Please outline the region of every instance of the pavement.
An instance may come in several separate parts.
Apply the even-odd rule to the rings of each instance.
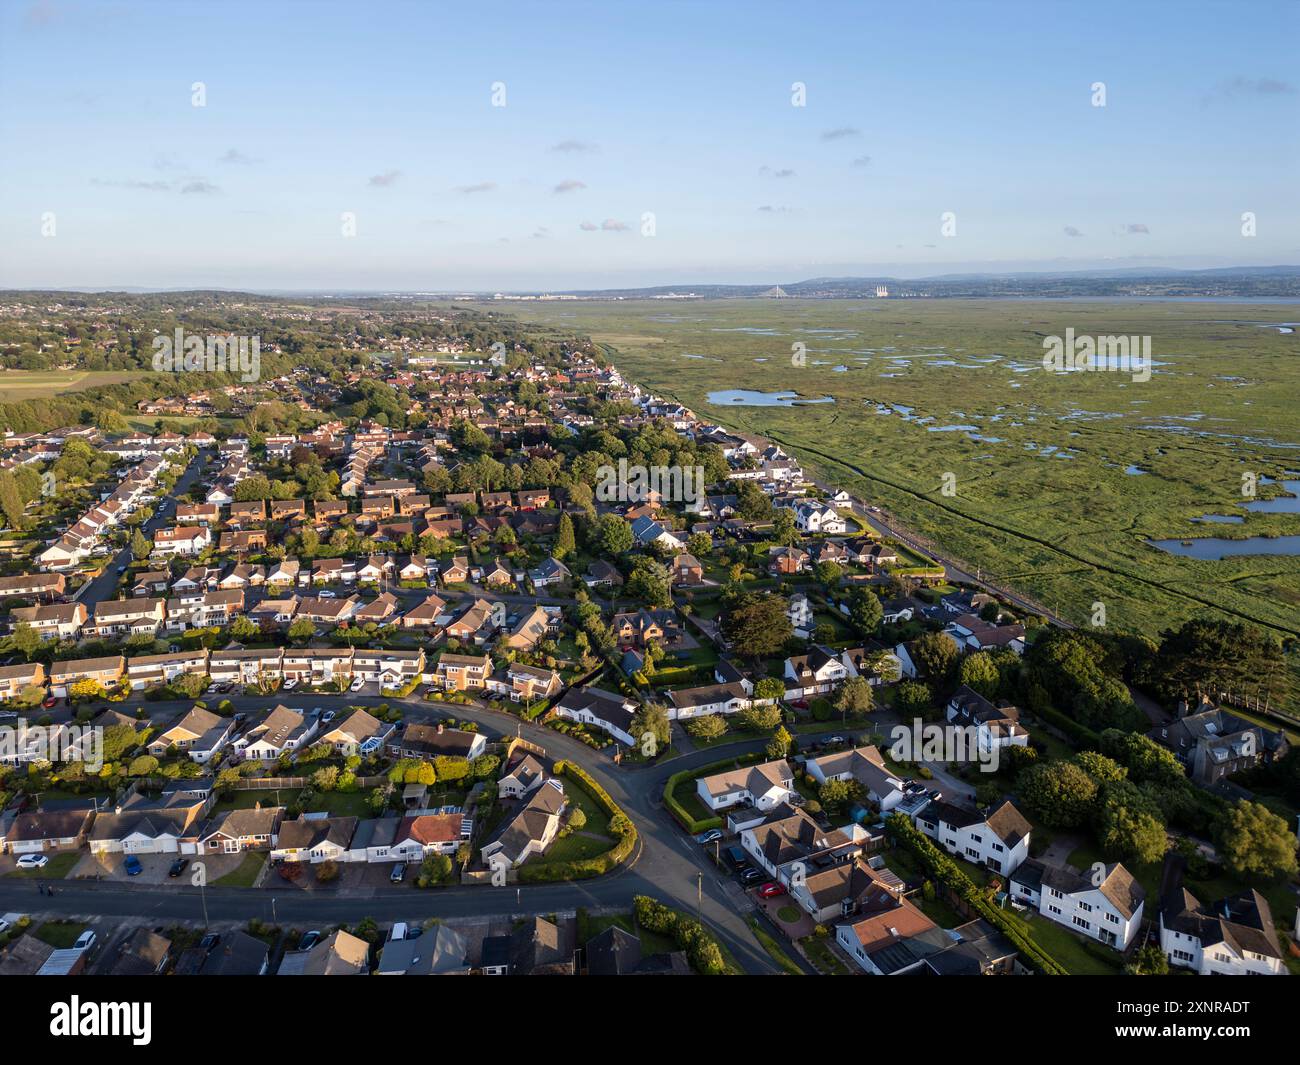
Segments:
[[[760,738],[681,755],[655,766],[619,766],[578,741],[536,724],[479,706],[349,696],[347,704],[400,706],[409,719],[438,718],[451,711],[459,718],[477,722],[489,738],[520,734],[544,747],[552,758],[572,760],[583,766],[637,825],[641,845],[629,863],[611,874],[592,880],[546,885],[456,886],[426,891],[362,885],[346,890],[300,892],[268,876],[264,888],[194,888],[183,877],[181,882],[149,883],[68,879],[58,882],[54,896],[40,896],[31,881],[0,878],[0,911],[15,910],[46,916],[72,916],[113,927],[125,921],[155,924],[182,921],[209,923],[258,919],[301,926],[353,922],[368,916],[378,921],[487,917],[516,918],[578,909],[630,909],[633,895],[646,894],[705,921],[746,973],[767,974],[779,971],[746,924],[754,905],[661,807],[662,788],[670,774],[764,748]],[[230,697],[238,710],[250,711],[299,702],[281,695],[271,698],[238,695]],[[150,713],[162,718],[184,712],[192,703],[145,703]]]

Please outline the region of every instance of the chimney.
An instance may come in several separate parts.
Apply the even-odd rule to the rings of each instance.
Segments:
[[[1185,700],[1179,700],[1176,710],[1176,716],[1179,720],[1187,716],[1189,707],[1187,701]]]

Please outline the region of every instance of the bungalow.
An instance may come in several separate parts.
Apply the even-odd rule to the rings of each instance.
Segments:
[[[265,583],[269,586],[281,586],[294,587],[299,581],[301,565],[297,559],[287,558],[272,564],[267,573]]]
[[[555,558],[549,556],[536,567],[528,571],[528,576],[536,590],[560,584],[572,577],[571,571],[562,562]]]
[[[446,601],[433,592],[428,597],[401,617],[400,624],[402,628],[422,628],[429,629],[435,627],[439,618],[443,617],[447,606]]]
[[[397,570],[397,576],[400,581],[423,581],[428,577],[429,566],[425,556],[418,554],[412,554]]]
[[[637,703],[619,694],[593,687],[580,688],[570,688],[554,706],[552,711],[559,717],[599,728],[620,742],[630,747],[638,745],[639,741],[633,734],[633,723],[638,708]]]
[[[358,624],[365,624],[369,623],[382,624],[387,622],[398,609],[399,601],[392,593],[384,592],[374,600],[362,606],[353,614],[352,619]]]
[[[498,795],[503,798],[516,799],[525,797],[542,784],[545,779],[545,772],[542,765],[534,755],[522,749],[520,755],[509,763],[505,772],[498,782]]]
[[[360,754],[364,756],[381,749],[396,727],[392,724],[380,721],[363,709],[357,709],[321,735],[320,741],[329,744],[345,755]]]
[[[193,850],[198,840],[197,823],[207,808],[207,800],[173,794],[156,801],[136,791],[110,811],[98,814],[88,839],[89,849],[94,854],[142,854],[179,853],[185,840]]]
[[[549,628],[549,618],[545,610],[539,606],[535,606],[523,615],[511,630],[501,638],[506,648],[521,651],[533,650],[546,636]]]
[[[806,760],[805,771],[820,785],[830,780],[854,780],[862,787],[867,798],[878,806],[882,813],[887,813],[903,802],[907,795],[905,782],[888,768],[878,748],[872,744]]]
[[[278,976],[302,975],[315,976],[356,975],[370,975],[370,944],[365,940],[340,929],[318,941],[308,950],[286,952],[277,971]]]
[[[928,917],[911,901],[891,893],[882,887],[874,890],[863,903],[864,916],[842,922],[836,929],[836,943],[867,973],[873,975],[904,975],[925,971],[927,959],[948,949],[954,943],[949,934]]]
[[[270,852],[271,861],[309,862],[315,865],[328,860],[345,861],[359,820],[356,816],[335,817],[304,814],[295,819],[281,821],[277,838]]]
[[[672,690],[667,693],[669,704],[667,715],[670,720],[683,720],[717,713],[730,714],[749,707],[754,703],[751,686],[744,679],[704,686]]]
[[[591,563],[583,582],[590,588],[622,586],[624,582],[624,578],[617,568],[610,563],[603,560],[596,560]]]
[[[803,882],[809,871],[839,862],[851,861],[862,854],[866,831],[854,822],[841,829],[823,830],[813,817],[802,809],[783,804],[769,811],[766,817],[756,823],[746,824],[739,832],[740,845],[755,864],[778,882],[787,886]]]
[[[504,822],[480,850],[482,861],[491,869],[518,867],[534,854],[543,853],[550,845],[558,834],[563,816],[568,806],[562,782],[551,777],[532,793],[531,797],[513,818]]]
[[[268,545],[268,534],[263,528],[255,530],[229,530],[221,533],[219,541],[219,550],[224,553],[243,555],[253,552],[264,551]]]
[[[461,758],[471,760],[484,754],[487,744],[486,737],[479,733],[448,727],[441,722],[436,725],[409,721],[404,727],[399,737],[395,737],[388,742],[387,748],[392,757],[431,760],[440,756]]]
[[[314,716],[308,717],[301,711],[278,705],[261,721],[251,727],[234,740],[232,746],[245,760],[274,761],[283,755],[304,748],[318,729],[318,719]]]
[[[266,581],[266,574],[265,567],[255,564],[241,563],[234,566],[229,573],[218,581],[218,588],[222,590],[241,590],[264,585]]]
[[[234,729],[234,719],[225,718],[196,706],[178,722],[151,739],[148,745],[149,752],[156,757],[165,757],[172,748],[188,753],[192,761],[201,764],[207,763],[227,744]]]
[[[461,556],[457,556],[443,562],[439,573],[439,577],[445,585],[467,582],[469,578],[469,567],[468,558]]]
[[[168,589],[170,582],[170,573],[166,570],[146,572],[139,574],[132,585],[131,594],[135,597],[143,597],[163,595]]]
[[[77,850],[84,844],[96,815],[92,800],[84,805],[65,809],[32,811],[17,814],[6,835],[5,843],[9,853],[18,856],[25,854]]]
[[[780,759],[699,778],[697,782],[697,793],[707,808],[716,811],[741,803],[750,803],[763,812],[789,800],[795,794],[793,771],[786,760]]]
[[[214,816],[202,830],[196,850],[198,854],[235,853],[251,850],[268,850],[276,845],[280,825],[286,812],[284,806],[264,807],[259,804],[251,808],[235,809]]]
[[[679,551],[684,547],[683,541],[648,515],[643,515],[632,522],[632,531],[635,542],[640,545],[646,546],[652,543],[657,543],[670,550]]]
[[[461,813],[422,814],[404,817],[400,823],[390,853],[396,860],[418,862],[433,854],[451,855],[455,853],[463,838],[462,829],[464,819]]]
[[[295,594],[285,598],[273,598],[263,599],[247,611],[247,617],[259,625],[280,626],[288,625],[294,619],[300,600]]]

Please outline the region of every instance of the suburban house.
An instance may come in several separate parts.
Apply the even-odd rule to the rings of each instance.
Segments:
[[[1119,950],[1126,950],[1141,925],[1145,895],[1142,885],[1119,863],[1106,864],[1098,871],[1099,877],[1078,875],[1068,870],[1049,866],[1033,858],[1023,861],[1009,877],[1009,890],[1013,902],[1031,907],[1050,920]]]
[[[708,809],[715,811],[742,803],[752,804],[760,811],[767,811],[795,796],[793,770],[786,760],[780,759],[704,777],[697,781],[697,793]]]
[[[318,721],[315,716],[308,717],[301,711],[278,705],[261,721],[249,728],[237,738],[232,745],[235,750],[240,751],[245,760],[274,761],[284,755],[304,748],[317,731]]]
[[[881,813],[889,813],[907,797],[906,783],[888,768],[878,748],[873,745],[869,745],[808,759],[803,769],[820,785],[830,780],[854,780],[862,787],[867,797],[879,807]]]
[[[492,671],[491,658],[485,654],[481,656],[463,655],[444,652],[439,658],[435,671],[436,676],[443,689],[455,691],[480,690],[486,686],[486,682]]]
[[[458,975],[469,973],[469,944],[464,935],[449,925],[440,923],[425,929],[417,937],[391,941],[383,946],[375,975]]]
[[[540,786],[545,781],[545,772],[543,766],[533,754],[521,749],[522,754],[510,762],[498,783],[498,794],[504,798],[516,799],[524,797]]]
[[[959,727],[972,731],[981,752],[1012,746],[1028,746],[1029,733],[1019,722],[1019,710],[1012,706],[997,706],[965,684],[961,685],[953,695],[946,707],[946,720]]]
[[[1248,890],[1209,904],[1202,904],[1184,885],[1185,859],[1172,850],[1165,858],[1159,919],[1160,945],[1172,965],[1194,970],[1200,975],[1288,975],[1283,950],[1276,931],[1268,901],[1255,890]]]
[[[346,755],[358,754],[365,756],[381,748],[395,729],[396,725],[380,721],[364,709],[357,709],[337,723],[331,725],[320,736],[318,742],[328,743]]]
[[[24,812],[16,815],[5,836],[5,848],[16,857],[25,854],[75,850],[84,844],[96,815],[93,803],[87,802],[70,808]]]
[[[70,603],[61,603],[14,608],[10,613],[10,619],[13,625],[26,624],[44,640],[55,639],[73,639],[79,636],[88,619],[88,612],[82,602]]]
[[[1179,706],[1180,716],[1167,725],[1152,729],[1148,734],[1151,739],[1172,751],[1186,767],[1193,781],[1203,786],[1210,786],[1233,774],[1263,764],[1270,764],[1284,756],[1290,747],[1283,732],[1253,724],[1205,701],[1195,712],[1188,712],[1186,703]]]
[[[728,682],[667,691],[669,703],[666,714],[670,720],[682,720],[714,714],[731,714],[753,705],[752,686],[742,679]]]
[[[807,654],[786,658],[783,672],[787,699],[806,699],[831,692],[851,675],[849,667],[844,663],[838,653],[821,645],[814,645]]]
[[[88,840],[91,853],[160,854],[181,852],[183,842],[193,851],[199,837],[198,823],[208,807],[208,800],[180,795],[172,795],[155,800],[135,791],[111,811],[102,812],[97,815]]]
[[[418,862],[433,854],[453,855],[462,841],[464,819],[461,813],[421,814],[404,817],[400,822],[389,856],[402,861]]]
[[[340,929],[319,940],[308,950],[286,952],[277,970],[277,976],[297,975],[320,976],[349,975],[369,975],[369,958],[370,944],[365,940]]]
[[[203,829],[198,843],[197,854],[238,853],[249,850],[268,850],[276,845],[280,825],[286,812],[284,807],[265,807],[258,805],[252,808],[234,809],[214,816]]]
[[[225,718],[204,709],[195,707],[176,724],[158,734],[150,740],[147,750],[156,757],[165,757],[171,748],[187,753],[192,760],[200,764],[206,763],[226,745],[234,729],[234,719]]]
[[[942,801],[931,801],[912,817],[920,832],[933,839],[949,852],[973,863],[1003,874],[1013,873],[1029,856],[1031,825],[1010,802],[1006,801],[987,815]]]
[[[276,841],[270,852],[270,859],[296,862],[305,861],[315,864],[329,860],[345,862],[358,821],[356,816],[338,817],[303,815],[296,819],[282,821]]]
[[[782,804],[776,807],[758,822],[744,825],[739,832],[740,844],[755,864],[780,883],[787,885],[800,882],[811,872],[831,864],[850,861],[861,856],[867,832],[854,822],[839,829],[823,830],[805,810]]]
[[[483,754],[487,746],[486,737],[480,733],[448,727],[440,722],[436,725],[419,722],[407,722],[399,735],[388,741],[387,748],[392,757],[431,760],[440,756],[464,758],[469,761]]]
[[[125,659],[121,656],[110,656],[102,658],[55,661],[49,666],[50,694],[56,696],[67,696],[72,685],[85,681],[96,683],[106,691],[113,689],[123,678],[125,671]]]
[[[568,805],[562,782],[555,778],[550,778],[540,787],[534,790],[530,798],[512,819],[504,822],[480,850],[482,861],[491,869],[518,867],[534,854],[542,853],[552,843],[559,831],[562,819]]]
[[[636,746],[640,741],[632,735],[633,721],[637,711],[637,704],[624,696],[595,687],[571,688],[553,705],[553,711],[557,716],[601,729],[620,742],[628,746]]]

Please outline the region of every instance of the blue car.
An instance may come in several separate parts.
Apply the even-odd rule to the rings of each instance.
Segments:
[[[132,855],[126,857],[124,864],[124,868],[128,876],[133,876],[138,875],[143,872],[143,867],[138,857]]]

